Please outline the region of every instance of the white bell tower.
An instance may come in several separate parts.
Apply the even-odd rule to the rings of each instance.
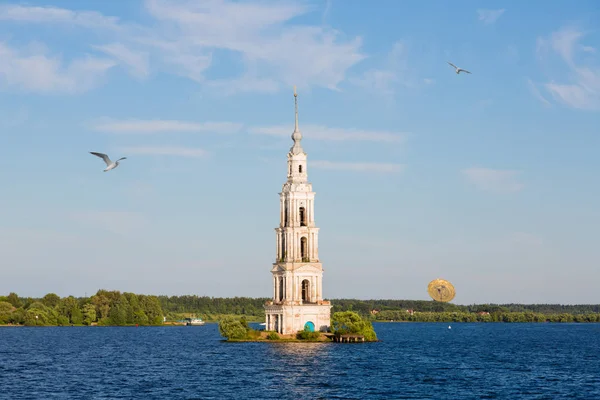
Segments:
[[[319,228],[315,226],[314,211],[314,200],[315,194],[312,190],[312,184],[307,181],[307,156],[301,145],[302,135],[298,126],[298,113],[297,94],[294,86],[295,108],[295,127],[292,137],[294,143],[287,156],[287,181],[283,186],[280,196],[280,223],[276,230],[276,260],[271,271],[273,275],[273,300],[265,304],[266,320],[266,329],[283,334],[293,334],[306,328],[315,331],[325,331],[330,325],[330,302],[322,299],[322,281],[323,269],[318,256],[318,240]]]

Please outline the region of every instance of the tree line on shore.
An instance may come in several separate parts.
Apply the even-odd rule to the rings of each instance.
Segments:
[[[566,322],[600,322],[600,305],[522,304],[484,304],[460,305],[421,300],[384,300],[332,299],[332,313],[338,312],[353,311],[373,321],[450,322]],[[204,316],[210,321],[214,315],[245,315],[250,320],[264,320],[263,304],[271,298],[251,298],[247,297],[219,298],[204,296],[187,295],[185,296],[159,296],[162,307],[167,313],[191,312]]]
[[[330,299],[333,306],[332,312],[343,311],[354,311],[360,314],[369,315],[374,310],[412,310],[422,312],[463,312],[467,313],[488,312],[530,312],[546,314],[558,314],[562,313],[575,314],[600,313],[600,304],[594,305],[526,304],[484,304],[460,305],[423,300],[384,300]],[[194,312],[204,314],[219,314],[260,315],[264,314],[263,305],[272,298],[256,298],[242,297],[224,298],[190,295],[182,296],[158,296],[162,307],[167,312],[181,313],[186,312]]]
[[[14,293],[0,297],[0,324],[39,325],[162,325],[163,315],[170,321],[193,315],[198,316],[207,321],[217,321],[227,316],[245,316],[248,321],[264,321],[264,303],[271,298],[254,298],[244,297],[222,298],[192,295],[176,296],[164,296],[144,295],[117,291],[99,290],[94,296],[77,298],[72,296],[62,298],[51,292],[42,298],[23,298]],[[373,321],[452,322],[600,322],[600,305],[520,304],[496,304],[462,305],[419,300],[378,300],[332,299],[332,312],[353,311]]]
[[[43,298],[21,298],[15,293],[11,293],[7,296],[0,296],[0,324],[7,324],[33,326],[97,325],[104,326],[145,325],[160,325],[163,321],[163,312],[157,296],[137,295],[133,293],[123,293],[116,291],[99,290],[96,294],[90,297],[77,298],[70,296],[62,298],[53,293],[46,294]]]

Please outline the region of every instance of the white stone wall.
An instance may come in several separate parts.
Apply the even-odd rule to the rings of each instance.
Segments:
[[[330,311],[332,306],[328,304],[320,305],[305,305],[301,306],[287,305],[275,305],[265,306],[266,316],[266,329],[272,331],[276,331],[281,334],[294,334],[304,329],[305,324],[310,321],[315,325],[315,331],[325,331],[329,328],[330,322]],[[278,327],[276,321],[278,317],[282,322]]]

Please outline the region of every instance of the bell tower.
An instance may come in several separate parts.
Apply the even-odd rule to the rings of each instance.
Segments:
[[[315,226],[314,209],[314,200],[315,194],[312,190],[312,184],[308,182],[308,171],[307,156],[301,145],[302,135],[298,126],[298,106],[296,90],[294,86],[295,110],[295,128],[292,136],[293,144],[287,156],[287,180],[283,185],[280,195],[280,222],[276,230],[276,259],[271,270],[273,277],[273,299],[265,304],[266,320],[266,329],[283,334],[293,334],[306,328],[313,331],[326,330],[330,324],[330,302],[322,299],[322,280],[323,270],[318,253],[318,242],[319,228]]]

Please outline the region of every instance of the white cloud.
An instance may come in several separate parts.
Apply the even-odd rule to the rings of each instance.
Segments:
[[[503,14],[505,11],[505,9],[499,9],[495,10],[487,9],[479,9],[477,10],[478,18],[479,20],[486,24],[492,24],[498,20]]]
[[[50,93],[54,92],[75,94],[84,92],[95,87],[108,70],[116,65],[114,61],[107,59],[96,58],[89,56],[73,60],[65,66],[59,57],[51,57],[44,54],[46,50],[34,44],[27,49],[16,50],[3,43],[0,43],[0,85],[32,92]]]
[[[125,134],[151,134],[169,132],[196,132],[219,133],[234,133],[239,131],[243,125],[238,123],[226,122],[206,122],[202,123],[186,121],[172,120],[144,120],[131,119],[122,121],[107,120],[94,124],[91,128],[97,131]]]
[[[205,150],[200,148],[195,148],[176,146],[134,146],[132,147],[120,147],[119,151],[129,154],[148,155],[170,156],[185,157],[204,157],[209,153]]]
[[[149,67],[148,54],[146,53],[133,51],[121,43],[113,43],[111,44],[96,46],[92,46],[95,48],[113,57],[126,65],[133,76],[140,78],[146,78],[149,74]]]
[[[553,33],[547,38],[537,38],[537,52],[545,66],[551,66],[552,71],[556,70],[555,64],[545,56],[551,51],[567,66],[567,77],[560,79],[569,83],[558,83],[553,79],[543,85],[546,90],[556,101],[572,108],[584,110],[600,110],[600,62],[596,59],[586,64],[578,60],[578,52],[585,52],[588,56],[594,54],[589,47],[578,45],[578,41],[585,36],[584,32],[574,27],[565,27]]]
[[[346,43],[338,43],[339,32],[318,26],[290,25],[290,20],[306,13],[312,9],[303,4],[287,2],[251,2],[241,3],[218,0],[202,3],[187,1],[177,4],[161,0],[151,0],[146,2],[148,12],[162,24],[170,28],[161,31],[160,36],[167,45],[175,46],[181,54],[195,55],[199,52],[203,54],[214,49],[224,49],[238,53],[243,60],[254,66],[259,65],[264,72],[264,76],[256,76],[253,80],[272,77],[286,85],[310,86],[315,85],[334,89],[344,79],[345,71],[365,57],[358,52],[361,45],[360,37]],[[183,64],[179,66],[185,70],[188,64]]]
[[[290,86],[295,84],[302,87],[318,86],[337,90],[337,86],[344,80],[348,69],[366,57],[360,53],[361,41],[360,37],[344,40],[340,32],[323,26],[294,23],[292,20],[309,12],[313,8],[301,3],[274,1],[269,2],[261,1],[239,2],[219,0],[201,2],[185,0],[176,3],[162,0],[145,0],[145,9],[153,20],[143,26],[127,22],[95,12],[85,11],[75,11],[53,7],[35,7],[8,5],[0,8],[0,19],[21,23],[61,24],[70,28],[75,27],[91,29],[97,32],[99,38],[110,38],[112,44],[101,45],[104,49],[121,62],[125,63],[136,76],[146,76],[148,70],[143,54],[147,53],[158,69],[188,78],[200,83],[212,83],[212,87],[225,89],[223,93],[233,93],[239,91],[276,91],[281,85]],[[210,79],[210,68],[215,57],[214,50],[225,50],[238,56],[239,60],[246,64],[247,70],[240,75],[214,81]]]
[[[115,30],[120,30],[119,22],[118,18],[105,16],[100,13],[91,11],[73,11],[65,9],[53,7],[47,7],[25,6],[9,4],[0,5],[0,20],[18,22],[41,23],[58,23],[81,26],[87,28],[99,28]]]
[[[340,128],[335,128],[317,125],[306,125],[301,127],[301,131],[305,137],[309,137],[312,140],[339,141],[354,141],[391,142],[402,142],[406,139],[407,133],[383,131],[375,131]],[[291,137],[292,131],[289,124],[284,125],[257,127],[252,127],[248,129],[251,134],[256,134],[286,137]]]
[[[434,84],[435,82],[435,80],[430,78],[424,78],[423,80],[425,84]]]
[[[476,167],[463,170],[462,172],[467,179],[473,184],[480,189],[486,191],[502,193],[518,192],[524,188],[524,184],[518,182],[516,178],[520,171],[508,170],[500,170]]]
[[[314,160],[310,162],[310,166],[315,168],[332,170],[353,171],[367,172],[386,173],[395,173],[402,172],[404,168],[404,165],[391,163],[353,163],[335,162],[323,160]]]

